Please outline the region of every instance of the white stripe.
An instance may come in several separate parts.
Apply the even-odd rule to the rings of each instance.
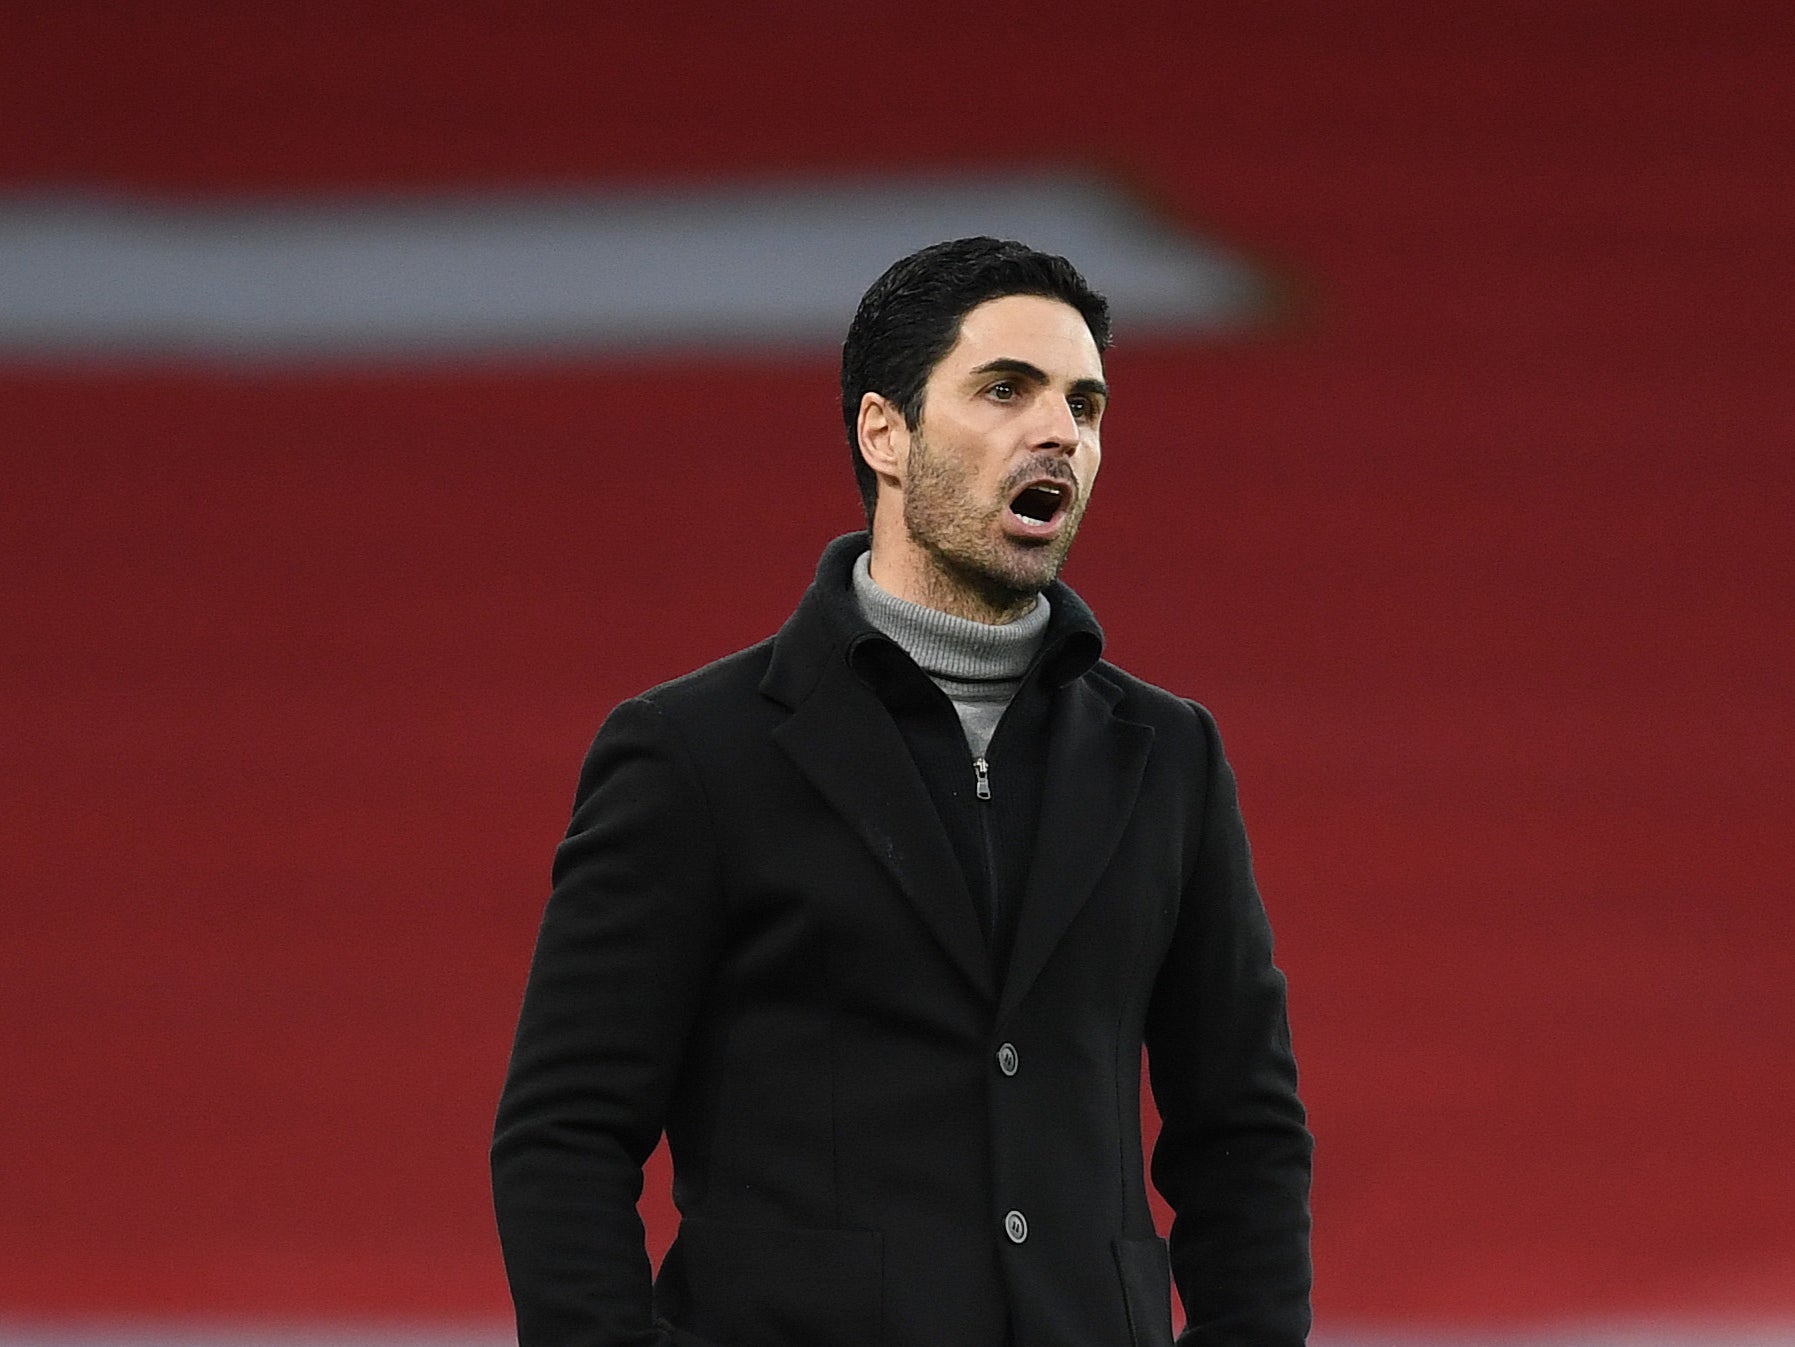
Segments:
[[[1105,184],[1080,177],[1014,175],[582,195],[258,200],[226,204],[59,197],[0,197],[0,355],[185,353],[224,359],[359,355],[415,356],[474,351],[638,349],[671,346],[838,345],[861,291],[893,260],[924,243],[974,233],[993,233],[1066,254],[1112,302],[1121,332],[1226,330],[1256,321],[1268,287],[1245,262],[1160,220]]]

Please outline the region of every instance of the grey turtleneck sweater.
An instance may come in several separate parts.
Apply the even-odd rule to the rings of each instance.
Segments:
[[[1050,606],[1044,594],[1027,614],[1005,625],[989,624],[965,619],[899,598],[882,589],[870,575],[870,551],[857,559],[852,576],[856,601],[868,622],[902,648],[952,701],[973,754],[982,758],[1004,712],[1041,647],[1049,620]]]

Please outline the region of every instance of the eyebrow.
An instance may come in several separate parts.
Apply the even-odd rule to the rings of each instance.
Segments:
[[[1048,385],[1052,382],[1046,372],[1029,362],[1014,357],[999,357],[974,368],[971,373],[979,376],[995,373],[1013,374],[1040,385]],[[1071,392],[1107,399],[1109,392],[1108,386],[1103,380],[1094,378],[1081,378],[1071,385]]]

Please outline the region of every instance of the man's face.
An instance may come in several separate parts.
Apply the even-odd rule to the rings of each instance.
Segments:
[[[992,609],[1009,613],[1056,578],[1088,503],[1101,458],[1099,431],[1107,394],[1100,355],[1082,316],[1060,300],[1019,294],[985,302],[965,314],[957,342],[929,375],[918,428],[911,434],[903,485],[903,518],[908,541],[926,557],[941,579]]]

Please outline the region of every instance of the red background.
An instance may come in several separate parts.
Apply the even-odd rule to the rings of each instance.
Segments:
[[[1104,619],[1116,659],[1215,708],[1242,778],[1318,1136],[1317,1301],[1324,1322],[1495,1321],[1592,1314],[1795,1315],[1790,784],[1795,402],[1788,224],[1795,202],[1795,46],[1782,4],[1445,4],[1142,6],[1104,14],[1054,0],[1027,10],[800,4],[773,21],[701,5],[674,16],[579,6],[255,7],[223,19],[201,4],[0,13],[0,187],[194,194],[670,183],[934,167],[1093,167],[1272,268],[1290,301],[1274,330],[1236,343],[1130,342],[1122,313],[1103,484],[1069,575]],[[6,909],[0,969],[0,1311],[496,1317],[506,1310],[482,1154],[553,848],[585,741],[614,700],[772,630],[798,596],[823,541],[857,522],[827,353],[315,371],[0,365],[0,709]]]

